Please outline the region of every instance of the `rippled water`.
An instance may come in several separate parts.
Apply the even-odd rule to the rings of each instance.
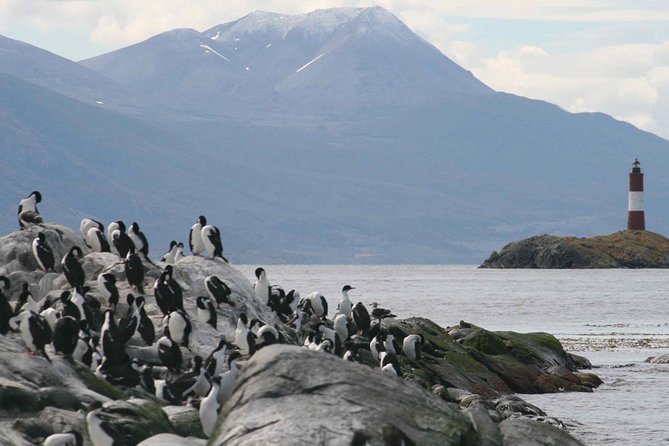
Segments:
[[[357,288],[350,293],[352,301],[375,302],[401,317],[426,316],[445,327],[465,320],[492,330],[545,331],[555,334],[569,350],[588,357],[605,383],[592,394],[568,393],[545,395],[523,395],[527,400],[540,406],[551,416],[559,417],[568,424],[573,434],[589,445],[652,445],[669,443],[669,365],[654,365],[643,362],[648,357],[669,353],[669,270],[481,270],[473,266],[433,266],[274,265],[265,267],[271,284],[281,284],[287,290],[295,288],[304,295],[314,290],[324,293],[331,305],[336,306],[343,285],[349,284]],[[252,281],[254,266],[241,266]]]

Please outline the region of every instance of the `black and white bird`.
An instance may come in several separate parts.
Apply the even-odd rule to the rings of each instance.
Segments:
[[[265,270],[261,266],[255,269],[256,282],[254,284],[254,289],[259,300],[268,306],[269,304],[271,290],[271,287],[267,278]]]
[[[174,258],[174,263],[178,263],[179,261],[185,257],[184,250],[184,245],[182,242],[178,242],[176,252]]]
[[[224,303],[234,306],[234,302],[230,301],[230,297],[232,292],[229,286],[216,276],[212,275],[205,278],[204,282],[207,293],[210,299],[216,302],[217,306]]]
[[[43,232],[39,232],[37,238],[34,239],[32,245],[32,252],[41,269],[46,272],[54,270],[55,261],[53,251],[46,238],[46,234]]]
[[[126,444],[117,431],[113,426],[111,422],[113,416],[107,415],[102,412],[101,402],[90,406],[93,410],[89,411],[86,417],[86,421],[89,437],[93,446],[117,446],[122,444]]]
[[[83,253],[80,247],[74,245],[63,258],[61,263],[65,277],[70,285],[81,293],[85,280],[85,274],[82,266],[79,260],[83,257]]]
[[[113,274],[107,273],[102,273],[98,276],[97,283],[98,291],[103,298],[105,302],[115,313],[116,307],[119,301],[119,294],[118,290],[116,286],[116,278]]]
[[[231,396],[238,376],[240,371],[238,361],[242,354],[238,351],[232,351],[228,358],[228,371],[227,371],[220,375],[221,379],[218,395],[218,400],[221,405]]]
[[[39,314],[41,312],[41,308],[33,298],[30,291],[30,287],[28,283],[24,283],[22,286],[22,289],[14,308],[13,313],[14,315],[18,315],[21,311],[26,310],[35,313]]]
[[[399,363],[395,354],[390,352],[384,351],[379,352],[379,358],[380,366],[383,371],[395,374],[396,376],[403,377]]]
[[[103,224],[95,219],[89,218],[83,218],[80,223],[80,231],[83,239],[86,240],[88,233],[90,229],[95,228],[99,229],[100,231],[104,233],[105,229]]]
[[[76,319],[70,316],[63,316],[56,323],[53,332],[53,346],[56,352],[68,357],[72,356],[77,346],[79,339],[80,324]]]
[[[19,223],[20,229],[23,229],[32,224],[38,224],[43,222],[38,210],[37,209],[37,204],[41,202],[42,198],[40,191],[33,191],[30,195],[20,201],[18,209],[17,216]]]
[[[138,332],[140,321],[140,317],[139,310],[136,304],[136,300],[133,294],[127,294],[126,300],[128,308],[125,316],[121,318],[118,324],[119,340],[126,345],[130,339]]]
[[[180,373],[183,360],[182,354],[179,345],[171,340],[168,336],[164,336],[157,340],[158,354],[159,358],[162,364],[166,367],[173,373],[176,374]]]
[[[135,287],[140,294],[144,294],[143,286],[144,276],[145,276],[143,263],[139,255],[135,252],[135,248],[133,246],[127,254],[125,261],[125,272],[128,283],[130,286]]]
[[[189,234],[189,246],[192,254],[197,256],[201,254],[204,249],[204,246],[202,238],[202,229],[207,225],[207,221],[204,215],[200,215],[197,220],[195,224],[192,225]]]
[[[353,320],[361,333],[366,333],[370,328],[371,323],[371,319],[369,313],[364,305],[360,301],[353,307],[352,312]]]
[[[285,294],[280,303],[280,314],[288,318],[294,314],[297,309],[300,299],[300,293],[294,289]]]
[[[244,312],[239,315],[235,332],[235,345],[237,345],[241,354],[244,355],[253,355],[255,352],[255,335],[251,332],[247,326],[249,320]]]
[[[349,337],[349,318],[344,314],[338,314],[334,320],[334,329],[338,337],[341,344],[343,345]]]
[[[46,320],[35,313],[31,311],[24,311],[16,317],[19,324],[19,329],[22,338],[28,349],[33,353],[39,353],[51,362],[44,349],[45,345],[50,344],[52,340],[52,332]]]
[[[212,259],[219,257],[226,262],[228,262],[226,258],[223,255],[223,248],[221,238],[220,230],[215,226],[211,225],[207,225],[202,228],[201,232],[201,236],[202,242],[204,247],[211,256]]]
[[[10,318],[12,318],[14,314],[11,307],[9,303],[8,297],[4,294],[3,289],[8,290],[10,286],[10,280],[5,276],[0,276],[0,282],[4,285],[0,289],[0,335],[6,335],[8,332],[10,327],[9,322]]]
[[[147,238],[141,230],[137,222],[133,222],[128,232],[128,235],[133,242],[138,253],[142,254],[146,257],[148,257],[149,249],[149,244]]]
[[[125,346],[121,339],[117,324],[111,311],[106,309],[105,314],[105,318],[100,333],[100,339],[101,353],[103,357],[103,361],[109,366],[123,365],[129,362],[128,356],[125,350]]]
[[[210,389],[209,377],[203,365],[203,360],[201,356],[197,355],[193,358],[193,366],[191,370],[181,375],[171,383],[171,387],[176,397],[181,400],[194,396],[202,397],[207,395]]]
[[[204,433],[207,438],[211,437],[215,430],[221,405],[218,400],[218,395],[221,382],[221,376],[215,376],[211,382],[211,389],[205,398],[201,401],[199,409],[199,416],[203,433]]]
[[[167,315],[173,310],[183,310],[183,292],[181,287],[177,281],[173,278],[173,268],[171,265],[167,265],[159,277],[154,283],[153,289],[156,302],[164,316]]]
[[[319,292],[315,291],[308,295],[306,299],[310,302],[310,307],[315,315],[320,318],[326,319],[328,312],[328,303],[324,295]]]
[[[225,358],[230,351],[234,349],[233,345],[227,342],[225,338],[221,335],[218,346],[212,351],[205,361],[205,367],[210,376],[216,376],[223,372],[226,364]]]
[[[384,342],[384,346],[387,352],[395,354],[395,355],[400,354],[401,350],[401,349],[393,334],[389,332],[387,332]]]
[[[258,350],[259,349],[266,346],[276,344],[280,342],[281,340],[280,334],[276,328],[267,324],[263,324],[258,330],[256,334],[258,347],[257,345]]]
[[[424,342],[424,337],[420,334],[410,334],[404,338],[403,342],[402,349],[404,353],[410,361],[416,363],[421,360],[422,350],[422,346]]]
[[[138,308],[140,317],[138,331],[142,339],[147,346],[153,345],[155,338],[155,328],[152,321],[148,316],[146,312],[145,305],[145,301],[143,296],[138,296],[135,300],[135,304]]]
[[[85,313],[81,307],[72,301],[72,293],[66,290],[62,292],[60,296],[60,300],[62,304],[62,316],[70,316],[78,321],[85,320]]]
[[[40,308],[39,315],[43,317],[47,322],[52,331],[54,332],[57,321],[61,318],[60,313],[56,309],[51,307],[52,302],[48,296],[44,300],[44,302]]]
[[[192,330],[191,323],[185,311],[181,310],[174,310],[168,314],[168,315],[165,319],[165,334],[174,342],[187,348],[189,345],[189,338]]]
[[[168,252],[159,260],[168,264],[174,264],[176,260],[175,259],[176,254],[177,250],[177,242],[173,240],[170,242],[170,246]]]
[[[100,229],[96,227],[91,227],[88,231],[84,239],[87,246],[94,252],[110,252],[111,250],[109,243],[105,237],[104,232]]]
[[[342,299],[338,302],[337,312],[345,315],[348,319],[352,319],[352,303],[348,295],[348,291],[355,289],[355,288],[349,285],[345,285],[342,289]]]
[[[370,351],[375,360],[379,361],[380,352],[385,351],[385,344],[386,334],[385,330],[381,330],[370,342],[369,347],[370,345]]]
[[[43,446],[83,446],[83,437],[79,432],[75,431],[68,431],[61,433],[56,433],[49,436],[43,441]]]
[[[126,227],[123,221],[114,222],[117,228],[111,232],[110,238],[112,242],[114,247],[121,258],[126,258],[127,254],[135,247],[134,243],[127,233],[126,231]]]
[[[217,315],[216,308],[214,304],[208,297],[202,296],[198,296],[196,300],[197,312],[198,317],[198,321],[203,324],[208,324],[216,330],[217,322]]]

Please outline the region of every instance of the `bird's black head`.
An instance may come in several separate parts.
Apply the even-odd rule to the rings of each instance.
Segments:
[[[239,316],[239,320],[241,320],[244,325],[247,325],[248,321],[247,315],[245,313],[241,313]]]
[[[170,243],[170,250],[174,248],[176,245],[177,247],[177,242],[173,240]]]
[[[135,301],[135,298],[133,294],[131,293],[130,292],[127,296],[126,300],[127,304],[129,307],[133,305]]]
[[[107,273],[106,272],[103,276],[103,277],[106,282],[113,283],[115,284],[116,282],[116,278],[113,274]]]
[[[206,217],[202,215],[201,214],[198,218],[198,221],[203,228],[207,223]]]
[[[38,238],[40,242],[44,242],[46,238],[46,234],[44,232],[40,232],[39,234],[38,232]]]
[[[131,230],[136,233],[138,233],[140,230],[139,226],[137,222],[133,222],[131,226]]]
[[[199,370],[201,367],[203,362],[203,358],[201,356],[197,355],[196,355],[193,360],[194,364],[194,369]]]
[[[120,232],[125,232],[126,230],[126,226],[123,221],[119,221],[121,220],[117,221],[116,222],[116,223]]]
[[[342,289],[342,292],[347,292],[351,290],[355,289],[355,288],[349,285],[345,285]]]
[[[259,268],[256,268],[255,273],[256,278],[260,279],[260,275],[266,271],[261,267],[257,267]]]
[[[35,197],[35,201],[36,203],[40,203],[42,199],[42,196],[40,192],[38,191],[33,191],[28,197],[33,196]]]
[[[183,249],[184,248],[184,244],[181,242],[177,244],[177,248],[178,247]]]
[[[80,247],[78,246],[74,246],[70,249],[69,253],[72,255],[76,254],[79,258],[83,257],[83,253]]]
[[[64,303],[70,302],[69,301],[71,297],[71,293],[68,291],[64,291],[61,293],[60,300]]]
[[[4,289],[9,289],[10,285],[10,283],[9,279],[5,276],[0,276],[0,282],[3,282],[4,284]]]
[[[29,285],[28,283],[24,283],[22,286],[22,292],[25,292],[29,291]]]
[[[207,308],[206,307],[206,299],[208,299],[203,296],[198,296],[196,299],[196,303],[198,308],[203,309]]]

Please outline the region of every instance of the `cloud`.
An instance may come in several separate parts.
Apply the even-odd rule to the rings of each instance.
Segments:
[[[619,45],[595,49],[590,51],[553,55],[539,47],[525,46],[510,50],[501,51],[494,56],[476,60],[470,67],[477,77],[495,89],[520,95],[552,102],[571,112],[603,112],[665,137],[669,137],[669,110],[662,106],[669,98],[669,60],[664,60],[669,42],[654,44],[632,45]]]

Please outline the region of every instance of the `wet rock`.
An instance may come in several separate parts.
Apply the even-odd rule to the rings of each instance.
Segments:
[[[488,410],[485,406],[478,404],[474,404],[464,412],[469,418],[480,437],[480,446],[503,446],[503,439],[500,430],[495,421],[491,418]]]
[[[185,438],[181,436],[170,434],[158,434],[142,441],[137,446],[206,446],[206,440],[191,437]]]
[[[135,445],[152,436],[162,433],[175,433],[169,421],[167,416],[159,406],[149,400],[135,399],[131,399],[126,401],[113,401],[104,403],[101,414],[107,423],[109,428],[114,434],[114,438],[118,441],[120,445]]]
[[[176,433],[181,436],[186,437],[191,437],[206,438],[202,430],[198,410],[190,406],[174,406],[171,405],[163,407],[163,410],[166,414]]]
[[[646,359],[646,363],[647,362],[655,364],[669,364],[669,354],[665,354],[667,355],[663,355],[656,357],[650,357]]]
[[[254,355],[243,369],[233,394],[222,408],[220,425],[210,444],[214,445],[271,444],[309,445],[314,444],[350,444],[355,432],[369,436],[371,444],[379,444],[384,427],[395,426],[416,444],[467,445],[478,444],[478,436],[469,422],[453,405],[444,402],[417,386],[408,385],[396,377],[358,364],[349,363],[331,355],[291,346],[271,346]]]
[[[582,443],[574,438],[565,431],[551,425],[537,421],[524,418],[510,418],[498,424],[504,440],[504,445],[515,446],[584,446]]]

